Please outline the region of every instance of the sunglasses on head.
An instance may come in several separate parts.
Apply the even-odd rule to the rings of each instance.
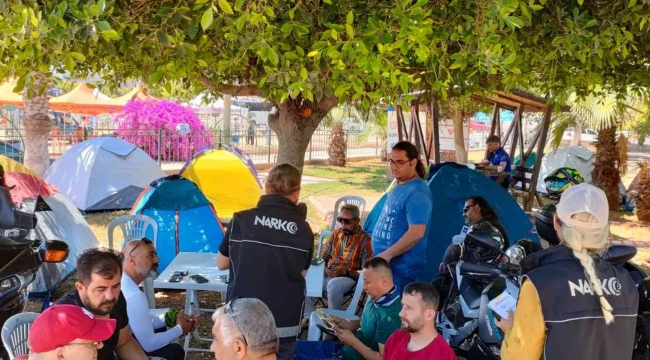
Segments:
[[[471,204],[473,205],[469,205],[465,207],[464,206],[463,213],[467,213],[471,207],[478,205],[476,204]]]
[[[337,220],[338,222],[343,224],[348,225],[354,222],[358,218],[348,219],[340,217],[338,217]]]
[[[224,314],[225,314],[229,315],[242,335],[242,338],[246,346],[248,346],[248,342],[246,338],[246,336],[237,322],[235,318],[233,307],[234,301],[238,299],[238,297],[235,297],[229,301],[225,306],[224,310]]]
[[[131,256],[134,251],[143,243],[144,243],[148,245],[152,245],[153,243],[154,242],[150,239],[145,237],[139,240],[133,240],[138,242],[129,253],[129,256]]]

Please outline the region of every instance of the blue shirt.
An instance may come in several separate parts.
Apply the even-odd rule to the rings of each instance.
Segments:
[[[511,168],[511,162],[509,154],[501,147],[493,152],[489,154],[488,159],[492,166],[498,166],[502,162],[506,162],[506,165],[504,171],[510,174]],[[510,182],[510,175],[505,178],[505,181]],[[496,180],[498,176],[490,176],[491,179]]]
[[[405,253],[391,260],[391,265],[418,265],[426,263],[427,234],[432,212],[432,194],[427,184],[422,179],[415,179],[403,184],[396,185],[387,198],[382,211],[373,230],[372,239],[372,246],[375,256],[383,252],[396,243],[407,231],[410,225],[417,225],[426,224],[427,230],[423,238],[412,248]]]

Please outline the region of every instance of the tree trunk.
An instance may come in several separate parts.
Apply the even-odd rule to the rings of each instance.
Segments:
[[[43,74],[39,75],[33,75],[33,89],[43,89],[34,91],[31,100],[27,95],[27,90],[23,96],[25,104],[25,116],[23,124],[26,132],[25,141],[25,152],[24,165],[41,176],[46,171],[50,164],[48,148],[48,136],[54,125],[48,115],[48,99],[47,88],[48,80]]]
[[[583,128],[583,127],[582,123],[578,122],[577,122],[575,127],[574,128],[574,133],[571,142],[570,146],[580,146],[581,144],[581,136]]]
[[[315,130],[326,115],[332,108],[338,104],[338,99],[334,97],[325,97],[316,103],[310,103],[305,100],[301,106],[298,100],[287,100],[283,103],[276,103],[277,112],[269,117],[269,126],[274,131],[278,138],[278,151],[276,163],[279,164],[287,163],[293,165],[302,172],[304,164],[305,153],[311,138]]]
[[[616,150],[616,131],[617,127],[613,126],[599,131],[597,139],[596,154],[592,176],[592,182],[603,190],[607,196],[609,204],[610,210],[617,209],[619,204],[619,184],[621,180],[617,164],[618,158],[618,154]]]
[[[463,164],[467,163],[468,159],[467,149],[466,151],[465,144],[463,135],[464,133],[463,124],[464,112],[458,107],[454,107],[454,130],[455,152],[456,162]]]

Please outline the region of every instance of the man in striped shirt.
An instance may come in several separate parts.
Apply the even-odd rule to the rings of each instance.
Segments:
[[[370,235],[364,232],[360,225],[360,212],[358,207],[354,205],[343,205],[336,220],[341,225],[333,233],[329,242],[325,244],[321,255],[326,263],[326,273],[323,290],[327,292],[328,308],[338,310],[342,308],[344,295],[354,287],[364,263],[373,257]],[[313,304],[308,300],[305,307],[305,316],[308,317],[314,309]]]

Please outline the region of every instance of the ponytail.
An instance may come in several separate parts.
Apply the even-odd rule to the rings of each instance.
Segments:
[[[418,176],[423,179],[426,179],[426,174],[425,167],[423,163],[419,157],[419,152],[416,146],[411,143],[407,141],[400,141],[393,146],[391,150],[398,150],[405,151],[408,159],[411,160],[415,159],[417,161],[415,169]]]
[[[609,325],[614,321],[613,308],[604,295],[601,283],[596,273],[593,256],[596,255],[602,255],[607,249],[608,242],[609,226],[595,230],[583,230],[561,223],[561,229],[565,245],[573,250],[573,254],[583,267],[585,275],[595,293],[598,297],[605,321]],[[573,216],[573,219],[584,222],[595,222],[595,218],[590,213],[580,213]]]

